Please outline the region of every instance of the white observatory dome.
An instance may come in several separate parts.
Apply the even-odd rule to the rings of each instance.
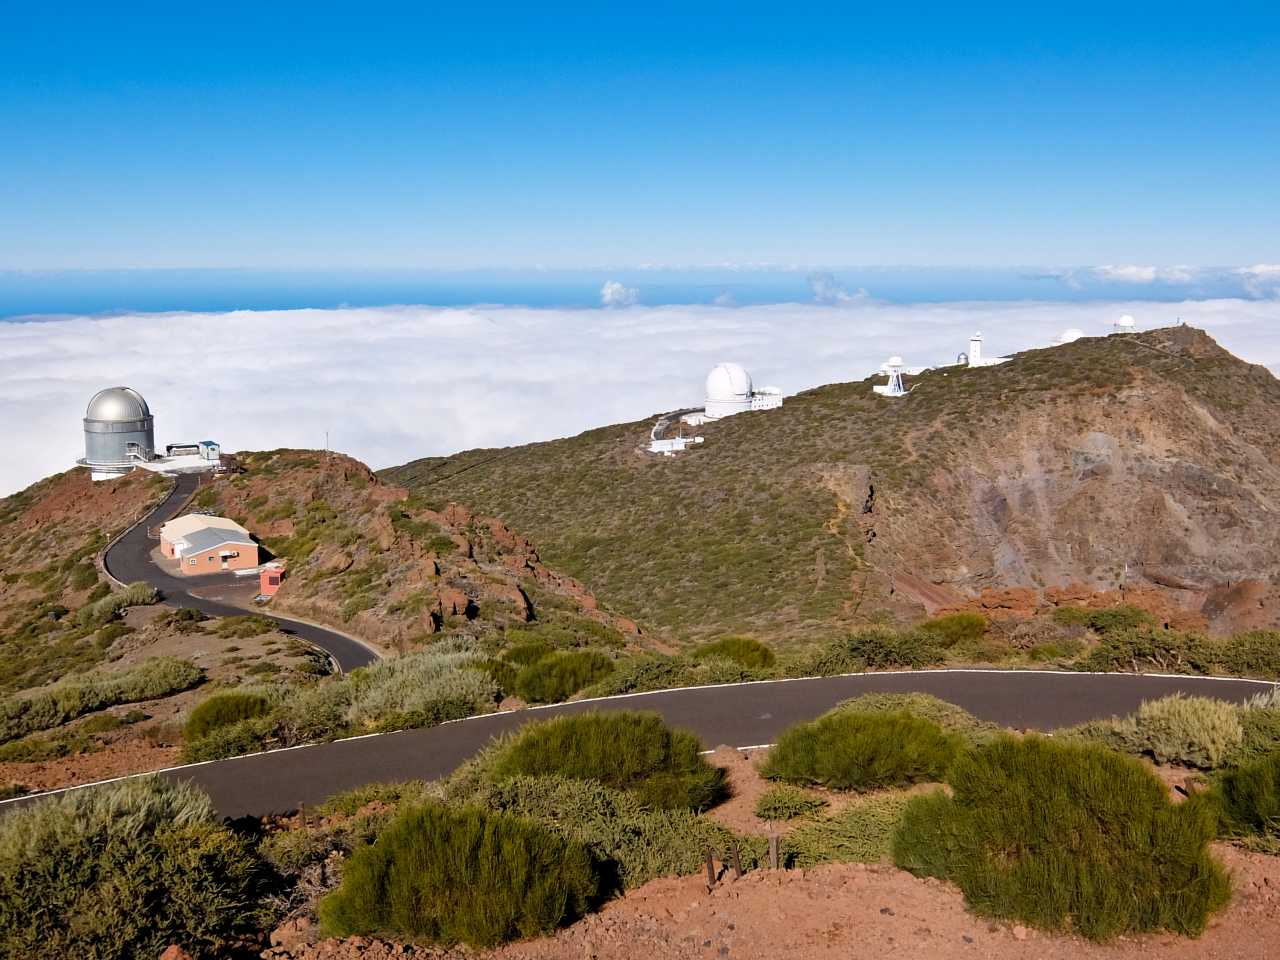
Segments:
[[[904,362],[902,356],[891,356],[887,362],[886,366],[890,368],[896,367],[900,368],[904,366]]]
[[[746,411],[751,409],[753,385],[750,377],[743,367],[735,363],[718,363],[706,377],[706,415],[710,420]]]
[[[1059,337],[1058,342],[1059,345],[1065,345],[1076,341],[1084,337],[1084,331],[1078,328],[1070,328],[1063,331]]]
[[[735,363],[719,363],[706,377],[706,395],[709,400],[731,400],[749,397],[752,391],[752,380],[743,367]]]
[[[119,386],[101,390],[92,397],[86,410],[85,419],[102,423],[121,423],[141,421],[151,416],[147,403],[141,394],[129,387]]]
[[[1116,323],[1117,328],[1125,330],[1130,330],[1136,327],[1136,320],[1132,315],[1126,314],[1120,317]]]

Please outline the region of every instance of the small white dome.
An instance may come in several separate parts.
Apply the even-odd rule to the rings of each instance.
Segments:
[[[1084,331],[1078,328],[1070,328],[1062,332],[1058,340],[1058,345],[1065,345],[1076,341],[1084,337]]]
[[[726,401],[748,399],[752,392],[752,382],[748,373],[738,363],[719,363],[708,375],[706,381],[706,396],[709,401],[721,400]]]
[[[119,386],[102,390],[95,394],[88,404],[85,419],[103,422],[132,422],[146,419],[151,415],[145,399],[135,390],[129,387]]]
[[[1131,328],[1136,326],[1136,320],[1132,315],[1126,314],[1121,316],[1117,322],[1117,326],[1124,328]]]
[[[891,368],[896,367],[900,368],[904,366],[904,362],[902,356],[891,356],[886,365]]]

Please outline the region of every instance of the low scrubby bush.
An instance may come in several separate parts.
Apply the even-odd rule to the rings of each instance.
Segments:
[[[557,776],[519,777],[473,787],[460,784],[457,793],[467,802],[533,819],[587,846],[602,868],[606,891],[632,888],[659,877],[699,873],[704,867],[703,853],[708,847],[722,853],[737,844],[744,869],[750,869],[764,860],[765,846],[761,838],[740,837],[708,817],[683,809],[652,809],[633,794],[607,787],[600,783]]]
[[[765,777],[798,784],[815,784],[841,790],[867,790],[941,780],[962,743],[959,737],[944,732],[936,723],[907,713],[869,713],[837,710],[811,722],[792,727],[782,733],[768,755],[761,771]]]
[[[1214,783],[1211,794],[1218,808],[1223,831],[1228,835],[1247,835],[1280,836],[1280,750],[1222,773]]]
[[[159,698],[191,688],[204,680],[204,671],[188,661],[171,658],[153,658],[125,670],[85,674],[62,682],[42,692],[29,696],[8,698],[0,701],[0,743],[34,732],[53,728],[85,714],[119,704]]]
[[[1106,633],[1098,645],[1078,662],[1081,669],[1105,672],[1127,671],[1141,672],[1212,673],[1214,658],[1209,641],[1199,635],[1174,631],[1161,631],[1134,629]]]
[[[1161,781],[1137,761],[1099,746],[1059,742],[1039,737],[1003,737],[957,758],[948,778],[953,794],[939,792],[911,799],[893,839],[895,863],[911,872],[950,880],[958,885],[971,908],[983,915],[1017,920],[1050,930],[1070,929],[1097,941],[1128,932],[1167,930],[1194,936],[1202,931],[1210,914],[1228,900],[1231,888],[1224,870],[1210,857],[1206,846],[1215,834],[1216,817],[1211,803],[1197,796],[1175,806]]]
[[[1217,658],[1219,672],[1235,675],[1255,676],[1273,680],[1280,679],[1280,631],[1251,631],[1235,635],[1218,643]]]
[[[405,810],[371,844],[356,851],[344,866],[342,886],[320,903],[323,930],[332,935],[387,934],[436,943],[487,946],[548,933],[582,915],[599,896],[599,879],[587,848],[529,820],[472,807],[455,809],[434,802]]]
[[[497,685],[485,674],[468,667],[480,657],[470,653],[442,647],[380,662],[355,671],[337,683],[347,700],[346,720],[356,730],[385,730],[429,725],[487,711],[497,702]]]
[[[147,583],[140,581],[130,584],[121,590],[113,592],[82,607],[77,613],[77,622],[81,627],[90,628],[101,626],[116,618],[120,612],[128,607],[155,604],[159,599],[158,592]]]
[[[784,821],[813,816],[822,811],[828,805],[826,800],[799,788],[784,783],[768,788],[758,797],[754,812],[758,818],[771,821]]]
[[[1135,713],[1125,718],[1091,722],[1064,733],[1098,741],[1114,749],[1149,757],[1159,764],[1177,764],[1206,769],[1216,768],[1240,750],[1244,735],[1239,708],[1234,704],[1216,699],[1175,694],[1161,699],[1143,702]]]
[[[1242,730],[1241,746],[1233,759],[1242,764],[1256,761],[1280,749],[1280,692],[1274,691],[1252,697],[1241,706],[1239,714]]]
[[[875,628],[832,641],[819,650],[807,664],[805,672],[823,676],[883,669],[917,669],[944,663],[947,656],[936,636],[920,631],[897,631],[886,628]]]
[[[615,670],[585,691],[589,696],[610,696],[622,694],[684,687],[747,682],[776,678],[777,672],[774,668],[762,669],[747,667],[738,662],[718,656],[709,656],[699,659],[688,656],[664,656],[644,655],[615,663]]]
[[[68,957],[119,960],[156,956],[173,942],[198,957],[224,957],[233,945],[272,920],[263,906],[262,866],[248,843],[218,823],[208,798],[193,787],[147,777],[68,793],[11,812],[0,820],[0,955],[8,957]]]
[[[213,695],[197,706],[191,713],[183,729],[184,740],[197,741],[217,729],[244,720],[265,715],[270,709],[271,705],[267,698],[261,695],[237,691],[231,691]]]
[[[907,713],[935,723],[945,731],[957,735],[970,746],[986,742],[1004,731],[998,724],[980,720],[963,708],[929,694],[914,693],[869,693],[840,702],[831,712],[890,713]]]
[[[224,639],[249,639],[278,629],[279,624],[273,619],[258,615],[227,616],[218,620],[214,628],[216,635]]]
[[[538,703],[551,703],[563,701],[585,687],[602,679],[614,670],[614,663],[606,656],[594,650],[555,652],[519,670],[515,683],[515,692],[527,701]]]
[[[773,667],[776,661],[775,653],[765,644],[753,638],[744,636],[730,636],[702,645],[692,652],[692,657],[696,660],[702,660],[713,657],[728,660],[750,669],[767,669]]]
[[[593,780],[615,789],[629,791],[650,807],[704,810],[724,797],[724,774],[700,756],[701,744],[693,734],[669,728],[657,714],[625,712],[570,714],[527,726],[509,743],[501,747],[491,760],[491,776],[495,781],[518,776],[559,776],[581,780]]]
[[[536,640],[515,644],[502,652],[501,657],[509,663],[520,667],[529,666],[551,655],[557,649],[550,644],[541,640]]]
[[[1136,630],[1154,625],[1155,621],[1154,617],[1145,611],[1130,605],[1120,605],[1112,608],[1094,609],[1074,607],[1059,607],[1053,611],[1052,617],[1055,622],[1065,626],[1083,626],[1103,635],[1114,632]]]
[[[919,625],[919,630],[937,638],[940,645],[947,649],[959,644],[974,643],[982,640],[986,633],[987,627],[986,618],[977,613],[955,613],[928,620]]]
[[[482,660],[473,661],[468,666],[485,674],[495,682],[503,695],[514,695],[516,678],[519,671],[511,664],[503,660],[495,658],[487,658]]]
[[[782,845],[783,860],[787,867],[805,868],[831,862],[875,863],[890,855],[893,835],[910,797],[902,793],[889,793],[859,799],[835,815],[803,823],[784,838]]]

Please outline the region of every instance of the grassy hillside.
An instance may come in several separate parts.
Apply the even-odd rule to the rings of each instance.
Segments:
[[[873,395],[872,380],[826,386],[788,398],[782,410],[743,414],[703,428],[707,443],[673,459],[645,453],[649,421],[603,428],[563,440],[417,461],[384,473],[436,506],[452,499],[497,516],[539,542],[546,562],[578,578],[616,610],[689,641],[724,632],[750,632],[766,638],[808,638],[843,624],[914,614],[994,588],[1078,584],[1103,591],[1140,580],[1194,593],[1240,578],[1274,576],[1280,544],[1271,516],[1280,490],[1280,384],[1265,370],[1234,359],[1200,331],[1179,327],[1125,337],[1092,338],[1023,354],[999,368],[934,370],[915,379],[910,396],[894,402]]]

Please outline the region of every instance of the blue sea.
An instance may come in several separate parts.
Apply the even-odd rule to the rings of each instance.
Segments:
[[[1241,295],[1239,280],[1228,271],[1199,271],[1195,282],[1134,284],[1102,281],[1084,269],[865,267],[796,269],[715,267],[688,269],[476,270],[327,270],[171,269],[45,271],[0,271],[0,320],[16,320],[37,316],[138,312],[255,310],[408,304],[438,305],[507,304],[548,307],[588,307],[600,305],[602,284],[614,280],[633,291],[634,302],[642,305],[689,304],[750,305],[864,297],[888,303],[924,303],[971,300],[1006,301],[1034,300],[1079,301],[1138,299],[1165,302]]]

